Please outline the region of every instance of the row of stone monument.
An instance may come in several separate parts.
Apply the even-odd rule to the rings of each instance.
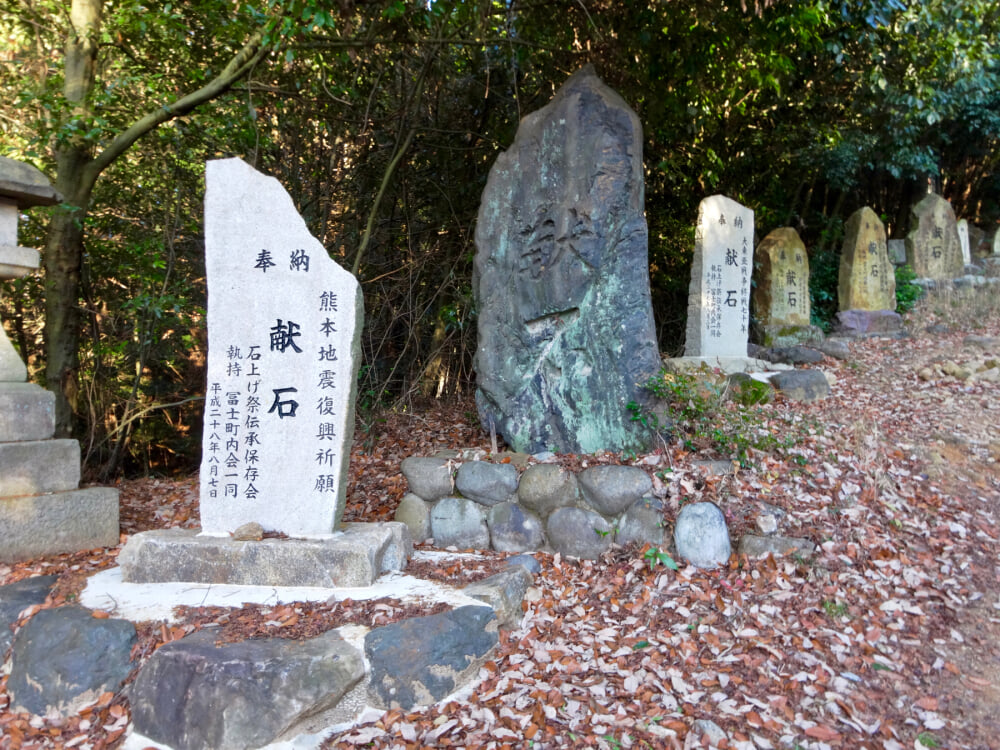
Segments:
[[[625,405],[657,408],[642,385],[662,370],[649,291],[647,231],[643,207],[642,129],[636,114],[587,67],[572,76],[545,107],[522,120],[512,146],[498,158],[490,174],[478,217],[473,285],[478,313],[477,402],[481,422],[519,452],[585,453],[633,448],[644,439]],[[808,253],[797,233],[788,227],[773,231],[754,248],[754,211],[718,194],[701,201],[698,212],[687,318],[685,358],[730,371],[766,366],[747,358],[752,306],[760,338],[766,345],[786,345],[822,335],[810,325]],[[897,329],[894,271],[883,224],[871,209],[862,208],[848,220],[840,267],[838,328],[844,333],[873,334]],[[930,194],[912,209],[913,226],[904,243],[906,260],[921,278],[950,279],[964,274],[965,261],[954,213],[946,200]]]
[[[643,384],[662,369],[650,298],[640,121],[622,99],[586,67],[570,78],[547,106],[523,119],[513,145],[495,161],[483,196],[477,227],[473,285],[478,313],[477,402],[482,425],[520,452],[586,453],[634,448],[648,438],[631,418],[628,403],[656,408]],[[201,536],[130,540],[119,560],[130,561],[133,579],[173,575],[186,564],[186,580],[244,579],[248,545],[266,531],[322,540],[342,528],[363,308],[358,281],[335,263],[308,230],[282,186],[234,158],[207,164],[205,218],[209,348],[201,472]],[[721,195],[703,200],[698,216],[685,355],[715,364],[727,359],[745,360],[750,330],[751,281],[757,265],[756,314],[768,336],[787,337],[816,334],[809,326],[808,263],[806,250],[792,229],[776,230],[755,248],[753,211]],[[841,312],[894,313],[894,281],[882,223],[865,208],[849,220],[840,280]],[[963,272],[951,209],[919,223],[907,242],[907,257],[918,273],[934,278]],[[396,561],[405,556],[406,541],[397,539],[370,558]],[[43,515],[30,528],[39,541],[51,517]],[[111,519],[117,503],[102,495],[101,515]],[[93,512],[71,522],[52,521],[67,526],[89,524]],[[181,550],[190,566],[162,549]],[[224,558],[229,572],[220,572],[211,562]],[[288,552],[293,544],[262,543]],[[315,548],[307,547],[301,558],[314,560]]]

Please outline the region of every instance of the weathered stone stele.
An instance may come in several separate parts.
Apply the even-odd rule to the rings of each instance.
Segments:
[[[972,260],[970,241],[970,230],[969,225],[966,219],[961,219],[956,222],[956,230],[958,234],[960,250],[962,255],[963,263],[965,265],[971,264]]]
[[[642,129],[636,114],[587,67],[570,78],[547,106],[522,120],[512,147],[499,156],[490,173],[479,212],[473,286],[478,310],[477,403],[482,425],[497,430],[516,451],[592,452],[638,446],[645,437],[625,407],[631,400],[644,404],[649,397],[640,386],[660,368],[649,288],[642,155]]]
[[[839,310],[894,310],[896,306],[895,291],[895,277],[893,267],[888,258],[886,234],[883,223],[872,209],[865,207],[851,214],[845,227],[845,237],[840,260],[838,290]]]
[[[226,535],[249,521],[294,537],[334,533],[341,520],[354,418],[354,395],[363,309],[362,296],[355,278],[329,258],[325,249],[309,232],[287,193],[275,179],[260,174],[237,158],[207,162],[205,203],[209,354],[201,471],[201,520],[204,533]]]
[[[785,346],[803,341],[820,333],[810,325],[809,264],[805,246],[797,232],[791,228],[778,228],[768,234],[755,250],[755,265],[756,283],[752,296],[757,324],[765,346]]]
[[[906,249],[907,261],[918,277],[939,280],[952,279],[962,275],[964,268],[955,215],[950,203],[937,194],[929,194],[910,209],[911,229],[906,238]]]
[[[752,243],[754,228],[754,211],[720,194],[702,200],[699,206],[689,296],[685,348],[685,357],[746,358],[749,324],[750,287],[753,259]]]

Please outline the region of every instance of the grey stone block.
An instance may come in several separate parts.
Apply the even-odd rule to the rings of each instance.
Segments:
[[[315,719],[334,706],[365,675],[362,654],[333,631],[306,640],[262,639],[217,646],[212,631],[202,631],[159,648],[139,673],[129,694],[135,730],[158,742],[186,750],[242,750],[261,747],[281,738],[305,731],[317,732],[325,727]]]
[[[493,651],[499,641],[496,615],[491,607],[471,605],[440,614],[408,619],[370,631],[365,638],[365,653],[371,665],[368,697],[373,706],[386,709],[399,708],[409,710],[420,705],[427,706],[439,701],[475,677],[480,667]]]
[[[435,501],[453,493],[453,482],[452,471],[449,460],[442,458],[410,457],[403,460],[401,464],[401,470],[408,483],[410,492],[427,501]]]
[[[11,656],[12,667],[7,686],[13,710],[45,715],[54,712],[64,716],[71,715],[106,691],[117,692],[131,670],[130,651],[137,638],[134,625],[124,619],[95,619],[88,609],[68,606],[38,611],[15,636]]]
[[[465,462],[459,469],[456,478],[456,487],[463,496],[483,505],[490,506],[509,501],[518,489],[518,475],[515,466],[511,464],[495,464],[479,461]]]
[[[550,515],[546,527],[550,545],[556,552],[569,556],[587,559],[597,559],[609,548],[613,540],[613,527],[600,515],[596,512],[580,508],[560,508]]]
[[[521,477],[517,492],[520,504],[536,513],[543,518],[547,518],[556,508],[575,505],[579,498],[578,480],[574,473],[554,464],[537,464],[529,467]]]
[[[902,319],[899,314],[891,310],[852,310],[839,311],[835,316],[835,331],[842,336],[857,338],[869,336],[889,335],[899,333],[903,328]]]
[[[430,506],[417,494],[411,492],[404,495],[396,509],[394,520],[406,525],[415,543],[420,543],[431,536],[430,517]]]
[[[641,469],[629,466],[609,466],[590,467],[581,472],[578,478],[583,497],[589,506],[606,517],[617,516],[652,490],[652,482],[648,474]]]
[[[806,558],[813,555],[816,549],[816,545],[807,539],[771,535],[763,536],[745,534],[741,538],[738,548],[738,554],[750,557],[760,557],[770,554],[777,556],[781,556],[794,553]]]
[[[22,611],[30,606],[43,603],[58,578],[54,575],[33,577],[5,585],[0,587],[0,664],[4,661],[5,655],[11,644],[12,638],[11,626],[15,623]]]
[[[402,568],[412,548],[408,529],[402,523],[388,522],[376,524],[348,524],[342,532],[327,538],[299,539],[264,539],[260,541],[238,541],[224,537],[199,536],[195,531],[175,529],[144,532],[131,536],[118,557],[124,581],[132,583],[149,583],[175,581],[253,585],[338,587],[369,586],[386,570]]]
[[[514,565],[488,578],[469,585],[462,589],[464,594],[489,604],[493,609],[502,628],[511,628],[518,624],[522,616],[521,606],[524,595],[533,582],[533,576],[524,565]]]
[[[829,382],[821,370],[794,370],[780,373],[772,377],[770,381],[774,388],[787,398],[796,401],[813,401],[825,398],[830,394],[830,387]]]
[[[0,443],[20,441],[50,440],[54,433],[54,394],[34,384],[26,383],[0,383]]]
[[[80,479],[80,450],[77,440],[61,439],[5,443],[0,443],[0,498],[56,492],[77,489]]]
[[[726,521],[721,511],[715,504],[708,502],[700,502],[683,506],[678,516],[674,532],[674,541],[678,556],[699,568],[713,568],[726,563],[731,553],[731,548]]]
[[[494,551],[521,552],[539,550],[544,542],[544,532],[541,520],[531,512],[524,509],[515,503],[502,503],[491,508],[486,516]]]
[[[435,546],[440,547],[454,546],[463,549],[488,549],[490,541],[489,531],[482,506],[469,499],[448,497],[437,502],[431,512],[431,530]]]
[[[105,547],[116,547],[119,542],[119,514],[118,493],[117,489],[97,487],[40,495],[33,495],[0,499],[0,561],[7,562],[29,559],[43,555]]]

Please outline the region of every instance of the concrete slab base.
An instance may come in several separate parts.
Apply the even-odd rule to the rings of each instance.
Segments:
[[[115,547],[119,542],[119,514],[118,493],[117,489],[100,487],[57,492],[47,494],[0,498],[0,562],[13,562],[48,555],[104,547]]]
[[[266,586],[335,587],[369,586],[383,573],[404,568],[412,552],[412,539],[405,524],[395,522],[344,524],[344,530],[328,536],[311,538],[268,538],[257,541],[238,541],[228,537],[202,535],[193,530],[173,529],[143,532],[129,538],[118,558],[124,581],[130,583],[182,582]]]

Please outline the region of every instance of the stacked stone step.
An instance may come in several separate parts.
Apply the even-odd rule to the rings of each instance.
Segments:
[[[5,540],[0,550],[0,561],[16,561],[47,554],[118,545],[118,490],[106,488],[78,489],[80,477],[80,448],[76,440],[54,439],[54,394],[28,382],[24,363],[0,327],[0,539]],[[41,172],[29,165],[0,157],[0,280],[17,278],[39,267],[38,251],[17,246],[17,219],[19,210],[38,205],[52,205],[60,199]]]

